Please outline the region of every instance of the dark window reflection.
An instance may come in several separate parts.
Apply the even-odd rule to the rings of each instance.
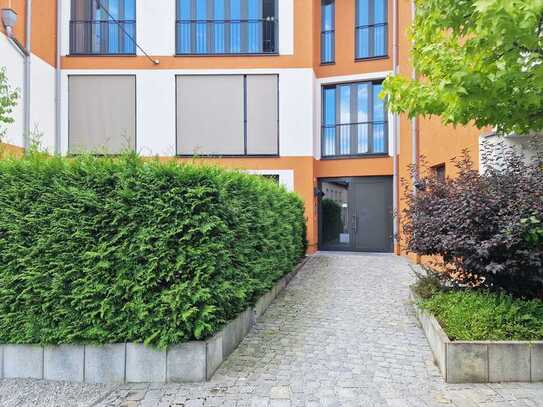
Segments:
[[[324,194],[321,200],[322,232],[322,241],[324,245],[331,246],[347,246],[350,244],[349,225],[349,182],[341,180],[336,181],[327,181],[322,183],[321,189]]]

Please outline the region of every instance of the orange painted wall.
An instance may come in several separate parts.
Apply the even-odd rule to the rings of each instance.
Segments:
[[[56,17],[57,13],[55,0],[36,0],[32,2],[32,45],[32,52],[52,66],[56,66],[56,45],[57,37],[56,28],[57,22]]]
[[[26,41],[25,28],[26,13],[25,0],[0,0],[0,9],[5,8],[10,8],[14,10],[17,14],[17,22],[14,31],[14,35],[16,39],[24,45]],[[4,33],[5,31],[2,23],[0,23],[0,28]]]
[[[392,69],[392,62],[390,57],[392,54],[392,40],[388,44],[388,57],[376,59],[372,59],[355,61],[355,18],[356,0],[335,0],[335,40],[336,44],[335,55],[335,63],[331,64],[321,65],[320,60],[321,4],[321,0],[314,0],[315,15],[313,20],[314,28],[313,35],[315,46],[313,50],[314,60],[314,68],[317,78],[375,72],[388,71]],[[392,3],[389,1],[388,14],[388,38],[392,39],[392,21],[393,17],[392,8]]]
[[[32,12],[31,49],[32,53],[36,55],[51,65],[55,67],[56,57],[56,0],[39,0],[32,2]],[[15,29],[15,36],[19,42],[26,47],[26,4],[25,0],[0,0],[0,8],[12,8],[17,14],[17,21]],[[5,29],[1,23],[2,31]]]
[[[0,143],[0,159],[7,156],[12,156],[19,157],[23,155],[24,153],[24,149],[20,147],[5,143]]]

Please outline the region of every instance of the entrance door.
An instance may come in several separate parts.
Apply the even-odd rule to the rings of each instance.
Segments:
[[[355,177],[353,178],[340,178],[320,179],[319,184],[320,190],[323,194],[319,203],[319,246],[321,250],[340,250],[370,252],[393,252],[392,177]]]

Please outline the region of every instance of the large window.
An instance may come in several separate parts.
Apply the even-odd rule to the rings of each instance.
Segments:
[[[116,154],[129,150],[135,150],[136,146],[136,77],[128,75],[76,75],[69,77],[68,83],[69,89],[68,107],[69,111],[69,144],[68,149],[70,153],[79,153],[88,152],[100,154]]]
[[[277,41],[276,0],[177,0],[176,45],[177,54],[183,55],[200,54],[262,54],[277,53]]]
[[[177,153],[181,155],[263,155],[278,155],[278,75],[184,75],[177,77]]]
[[[135,0],[72,0],[70,28],[70,54],[77,54],[120,55],[125,54],[133,55],[136,51],[135,41],[136,31],[136,19]]]
[[[381,83],[365,82],[324,86],[322,96],[323,103],[322,126],[322,157],[356,156],[371,154],[386,154],[388,150],[388,133],[387,114],[384,101],[379,97],[382,87]]]
[[[322,0],[321,3],[321,63],[325,64],[334,62],[335,58],[335,0]]]
[[[387,0],[357,0],[356,15],[356,58],[361,59],[379,57],[387,56]]]

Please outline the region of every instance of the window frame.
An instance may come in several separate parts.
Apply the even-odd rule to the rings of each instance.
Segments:
[[[321,11],[320,44],[320,65],[331,65],[335,64],[336,38],[335,32],[336,26],[335,22],[336,16],[336,1],[332,0],[332,30],[325,30],[325,19],[324,12],[325,4],[324,4],[326,0],[321,0]],[[331,60],[327,61],[324,60],[324,50],[325,38],[329,33],[332,38],[331,43]]]
[[[98,57],[103,56],[137,56],[137,0],[132,0],[134,3],[134,15],[135,19],[112,20],[108,19],[92,20],[75,20],[74,17],[75,3],[79,0],[70,0],[70,9],[69,32],[69,56],[80,56],[84,57],[89,56],[94,56]],[[119,23],[133,23],[134,27],[134,35],[130,34],[133,39],[134,45],[134,52],[115,52],[117,53],[107,52],[94,53],[87,50],[92,49],[92,44],[89,48],[89,44],[85,44],[86,52],[75,52],[73,28],[72,27],[74,22],[77,22],[89,24],[99,22],[110,22],[116,24],[120,33],[124,33],[124,31],[120,28]],[[92,4],[94,0],[83,0],[87,2],[89,14],[92,14]],[[123,0],[123,6],[125,0]]]
[[[204,53],[197,53],[193,52],[189,53],[179,53],[179,37],[178,33],[179,25],[183,20],[179,18],[179,12],[180,0],[175,0],[175,22],[174,20],[175,27],[174,31],[175,39],[175,50],[174,57],[231,57],[240,56],[244,57],[249,56],[279,56],[279,34],[280,24],[278,16],[279,9],[278,4],[279,0],[274,0],[274,19],[272,20],[275,24],[274,37],[273,35],[274,47],[274,52],[234,52],[212,53],[208,52]],[[188,20],[192,23],[199,21],[195,17]],[[208,7],[213,4],[213,0],[208,0]],[[214,21],[213,19],[207,19],[208,23]],[[231,19],[222,21],[237,21]],[[210,41],[208,33],[208,37],[207,41]],[[239,19],[240,22],[245,20]]]
[[[374,99],[374,94],[373,89],[375,85],[381,85],[385,79],[377,80],[362,80],[325,84],[321,85],[321,98],[320,149],[320,156],[321,160],[329,160],[367,158],[384,157],[389,156],[389,114],[388,110],[385,102],[384,109],[384,121],[373,121]],[[341,95],[337,88],[347,85],[351,86],[359,84],[370,84],[369,88],[371,89],[368,95],[368,100],[371,100],[371,107],[368,111],[368,120],[364,122],[339,123],[338,119],[340,114],[340,101]],[[337,154],[339,148],[340,140],[338,129],[342,126],[349,126],[350,130],[350,143],[349,145],[351,152],[353,147],[353,140],[356,136],[352,134],[354,126],[367,124],[372,125],[376,123],[384,125],[384,152],[373,152],[373,143],[370,144],[370,137],[373,142],[373,126],[371,135],[368,131],[368,149],[371,151],[363,153]],[[326,110],[324,93],[326,89],[335,89],[335,122],[334,126],[324,124]],[[336,129],[334,142],[335,146],[333,155],[324,155],[325,135],[324,129],[331,127]],[[351,108],[352,113],[353,99],[350,100]]]
[[[389,4],[388,0],[384,0],[385,10],[386,22],[382,23],[375,23],[375,15],[373,11],[375,10],[375,2],[381,0],[369,0],[368,3],[368,11],[367,9],[369,20],[367,25],[359,25],[358,20],[360,4],[361,0],[355,0],[355,16],[354,23],[355,43],[354,50],[355,62],[359,62],[371,60],[385,59],[389,58],[389,14],[388,16],[389,8]],[[366,57],[358,56],[359,42],[359,38],[358,31],[367,28],[369,28],[374,35],[376,27],[385,27],[384,33],[385,37],[385,53],[381,55],[375,55],[375,41],[369,41],[370,52],[373,50],[372,55]],[[373,34],[373,39],[375,38]]]
[[[68,90],[67,109],[67,128],[66,151],[68,156],[77,156],[87,153],[78,153],[70,152],[70,106],[69,99],[70,95],[69,84],[70,77],[96,77],[100,76],[109,77],[134,77],[134,90],[135,94],[134,101],[134,140],[133,151],[138,152],[138,116],[137,112],[138,102],[138,78],[137,74],[123,74],[119,73],[105,74],[98,74],[94,73],[82,74],[77,74],[68,74],[67,77]],[[91,153],[95,156],[109,156],[113,157],[122,155],[123,154],[111,153],[113,154]]]
[[[236,73],[228,73],[214,74],[211,73],[207,74],[175,74],[175,81],[176,90],[175,103],[175,156],[185,158],[197,156],[209,158],[219,158],[223,157],[238,158],[276,158],[280,156],[280,75],[276,73],[240,74]],[[244,110],[243,126],[244,130],[243,138],[244,140],[244,154],[223,154],[219,153],[213,154],[194,154],[180,153],[178,148],[181,134],[180,136],[178,129],[179,120],[178,113],[178,107],[180,102],[177,93],[177,78],[185,76],[243,76]],[[251,154],[247,153],[248,138],[247,111],[247,76],[276,76],[277,80],[277,153],[269,154]]]

